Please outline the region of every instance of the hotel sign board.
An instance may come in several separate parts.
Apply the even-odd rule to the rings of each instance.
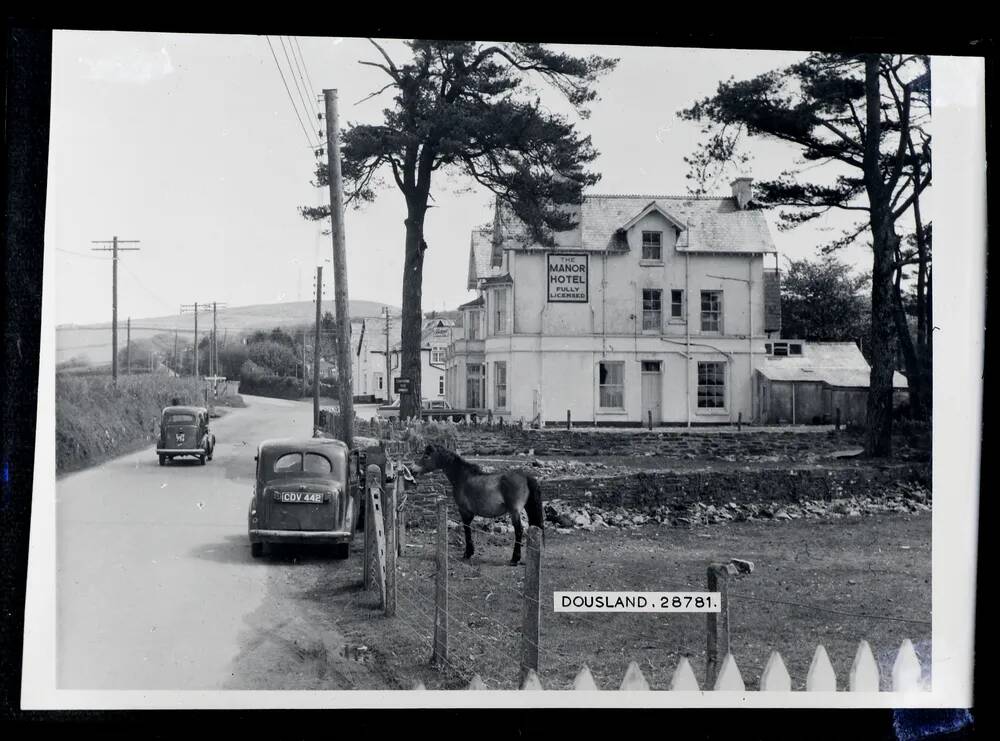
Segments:
[[[547,253],[547,268],[548,302],[583,303],[589,303],[589,255],[585,254],[561,253]]]

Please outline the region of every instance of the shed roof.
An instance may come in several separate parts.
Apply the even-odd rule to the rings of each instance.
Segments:
[[[798,382],[823,382],[831,386],[847,388],[869,388],[870,367],[856,344],[852,342],[803,342],[803,356],[767,357],[757,370],[766,378],[773,381]],[[896,371],[893,377],[893,388],[907,389],[907,378]]]

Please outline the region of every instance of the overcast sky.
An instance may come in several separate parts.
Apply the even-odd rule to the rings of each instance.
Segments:
[[[215,300],[237,305],[311,299],[315,266],[331,256],[331,240],[299,215],[297,206],[327,203],[327,192],[310,186],[316,161],[308,141],[322,125],[312,111],[323,88],[338,88],[341,124],[379,121],[391,94],[357,103],[386,82],[383,71],[357,64],[376,53],[366,40],[297,36],[305,69],[296,69],[292,40],[285,37],[71,31],[54,33],[46,250],[56,268],[56,323],[104,322],[110,320],[111,271],[105,254],[91,252],[90,240],[139,239],[141,251],[122,254],[119,275],[119,319],[176,313],[181,303]],[[676,112],[714,91],[721,79],[749,77],[797,60],[802,53],[589,46],[576,51],[620,57],[619,68],[602,79],[590,119],[576,122],[601,153],[593,168],[603,176],[593,193],[685,194],[685,157],[697,143],[698,125],[678,120]],[[490,219],[491,197],[458,177],[438,177],[426,223],[424,310],[453,308],[474,296],[465,289],[470,230]],[[373,204],[346,213],[346,233],[350,297],[401,305],[404,204],[398,191],[388,186]],[[790,232],[771,230],[780,253],[794,258],[815,256],[818,243],[834,238],[850,222],[839,215]],[[752,176],[768,180],[794,164],[795,151],[776,143],[753,143]],[[558,112],[571,112],[556,90],[538,85],[545,104]],[[842,255],[865,271],[870,268],[869,251],[859,246]],[[397,40],[385,44],[396,61],[406,59],[406,48]],[[292,102],[310,112],[300,126]],[[296,88],[313,84],[302,102]],[[280,76],[268,39],[286,79]]]

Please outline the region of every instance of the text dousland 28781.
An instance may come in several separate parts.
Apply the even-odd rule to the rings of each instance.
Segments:
[[[720,612],[721,606],[720,592],[606,592],[599,591],[583,592],[570,592],[558,591],[553,593],[554,612]]]

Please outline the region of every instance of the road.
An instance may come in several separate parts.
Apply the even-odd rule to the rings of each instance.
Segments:
[[[309,585],[321,568],[357,569],[357,559],[339,563],[328,556],[255,560],[250,555],[245,522],[253,482],[255,446],[264,438],[310,434],[312,404],[246,396],[246,409],[230,409],[211,424],[218,439],[213,460],[204,466],[181,459],[161,468],[152,447],[57,481],[57,676],[60,689],[281,689],[369,685],[362,666],[330,667],[342,642],[329,616],[303,613],[309,603],[295,603],[295,594]],[[312,676],[244,676],[249,666],[259,675],[289,650],[295,654],[299,671],[309,657],[321,665]],[[257,652],[258,660],[247,660],[248,652]]]

